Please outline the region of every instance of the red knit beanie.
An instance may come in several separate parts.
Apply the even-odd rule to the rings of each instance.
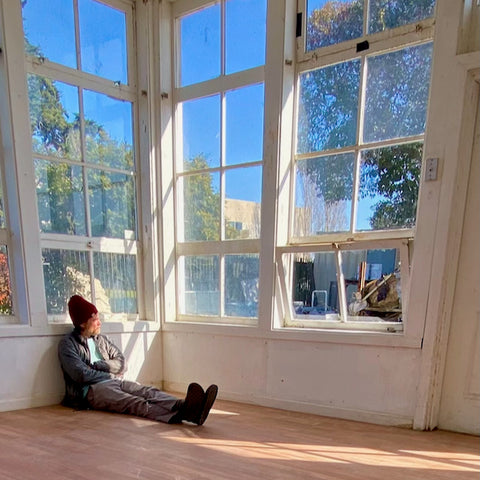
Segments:
[[[97,307],[91,303],[86,300],[82,297],[78,295],[73,295],[70,299],[68,303],[68,307],[70,316],[73,323],[75,327],[79,327],[82,324],[89,320],[92,315],[98,313]]]

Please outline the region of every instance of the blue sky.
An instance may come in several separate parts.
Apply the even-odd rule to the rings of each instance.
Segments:
[[[111,80],[127,83],[125,16],[123,12],[108,7],[92,0],[78,0],[82,69],[87,72],[102,76]],[[28,0],[23,10],[24,27],[27,38],[33,45],[40,46],[43,55],[50,60],[73,68],[77,67],[76,61],[73,2],[68,0]]]

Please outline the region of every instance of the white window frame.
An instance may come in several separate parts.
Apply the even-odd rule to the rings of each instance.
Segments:
[[[104,5],[124,12],[126,20],[128,85],[126,85],[52,62],[47,59],[25,55],[25,73],[37,75],[68,84],[81,89],[82,95],[85,89],[108,96],[114,99],[130,102],[132,106],[132,121],[134,137],[133,144],[136,170],[135,181],[136,203],[141,195],[140,185],[138,177],[140,158],[139,153],[138,126],[138,95],[136,85],[136,73],[134,47],[134,20],[133,3],[120,0],[110,0]],[[45,233],[40,233],[41,248],[69,250],[83,252],[93,252],[135,255],[137,278],[137,302],[138,314],[113,314],[105,315],[103,319],[118,321],[134,321],[145,317],[143,296],[142,267],[141,256],[137,254],[141,249],[141,240],[142,230],[138,214],[136,218],[137,240],[129,238],[119,239],[101,237],[79,236]],[[38,154],[32,151],[33,157],[45,160],[64,163],[65,159],[47,155]],[[68,315],[48,315],[49,321],[53,323],[63,323],[68,322]],[[82,161],[74,161],[68,160],[67,164],[76,165],[82,168],[97,168],[98,165]],[[123,170],[102,166],[102,170],[108,173],[128,173]],[[75,13],[75,28],[78,36],[78,15]],[[83,123],[83,107],[80,103],[80,118]],[[95,292],[93,276],[90,280],[92,292]],[[90,268],[93,264],[92,255],[88,253]],[[77,62],[80,56],[77,37]],[[87,212],[86,223],[90,222],[87,205]],[[78,5],[74,2],[74,8],[78,10]]]
[[[279,271],[279,289],[283,299],[292,299],[291,282],[287,285],[287,281],[293,279],[292,262],[288,259],[293,253],[308,253],[331,252],[335,253],[338,271],[337,278],[340,285],[344,284],[344,276],[341,266],[341,251],[360,250],[369,248],[380,249],[399,249],[401,259],[407,259],[407,261],[401,261],[401,273],[402,305],[408,305],[408,290],[410,281],[410,267],[408,262],[410,238],[401,240],[395,239],[388,239],[372,242],[368,241],[364,242],[359,241],[346,243],[339,243],[308,245],[295,245],[277,248],[277,264]],[[282,303],[283,309],[284,327],[303,328],[331,328],[337,330],[365,330],[390,333],[403,332],[405,320],[405,308],[401,322],[384,320],[380,321],[374,317],[351,316],[348,312],[347,306],[348,300],[345,295],[346,290],[339,288],[338,292],[340,305],[339,312],[335,319],[311,319],[307,317],[304,319],[294,314],[292,302],[288,301]]]
[[[387,332],[400,334],[418,330],[407,328],[410,279],[410,263],[416,228],[384,231],[354,231],[355,219],[353,214],[351,220],[350,231],[337,234],[324,234],[320,236],[297,237],[293,235],[295,203],[294,199],[295,177],[295,164],[298,159],[317,157],[320,152],[311,152],[307,154],[295,154],[296,124],[300,73],[356,58],[360,59],[363,65],[367,56],[382,54],[433,41],[435,20],[431,18],[383,32],[363,36],[356,39],[310,51],[305,53],[306,9],[306,0],[299,0],[297,13],[302,15],[302,34],[296,38],[295,47],[296,62],[294,68],[295,101],[292,109],[293,113],[290,171],[288,175],[290,182],[289,190],[281,192],[282,203],[287,202],[289,219],[287,228],[279,226],[279,232],[285,243],[279,242],[276,251],[277,281],[277,294],[280,300],[275,317],[274,328],[278,329],[357,330],[367,332]],[[292,272],[285,260],[291,253],[351,249],[372,249],[383,248],[386,244],[392,248],[399,248],[401,257],[402,311],[402,322],[369,321],[363,322],[347,318],[345,298],[337,321],[304,320],[294,316],[291,299]],[[396,145],[418,141],[424,141],[425,132],[421,135],[366,144],[359,144],[358,132],[363,123],[363,108],[359,108],[358,115],[357,140],[355,145],[341,149],[321,151],[321,155],[354,151],[357,158],[360,150]],[[368,50],[356,53],[356,45],[368,39],[369,45]],[[362,76],[359,93],[360,103],[364,104],[365,84]],[[355,174],[355,189],[358,189],[359,176]],[[367,21],[367,8],[364,8],[364,27]],[[342,271],[337,271],[337,277],[342,275]],[[423,164],[420,178],[423,178]]]
[[[183,153],[182,139],[180,134],[182,122],[181,113],[181,102],[202,98],[214,95],[220,95],[221,107],[221,133],[224,137],[225,103],[225,94],[239,88],[263,84],[265,89],[265,65],[230,74],[225,74],[225,29],[224,25],[225,11],[225,2],[221,0],[221,71],[219,76],[210,80],[178,88],[180,78],[179,55],[179,18],[218,3],[210,0],[181,0],[172,4],[171,19],[172,40],[173,88],[172,102],[173,132],[173,187],[175,201],[174,234],[170,234],[175,247],[175,287],[167,285],[166,290],[174,291],[175,307],[169,306],[166,321],[205,323],[252,326],[257,325],[259,317],[238,317],[222,316],[225,284],[225,255],[255,254],[260,256],[260,238],[248,239],[224,239],[223,217],[225,196],[224,187],[221,186],[221,215],[219,241],[180,242],[178,238],[183,226],[183,210],[181,190],[177,188],[178,181],[182,177]],[[220,261],[219,293],[220,299],[220,316],[182,314],[182,287],[181,263],[185,255],[218,256]],[[219,172],[223,178],[226,172],[244,166],[248,167],[263,166],[263,160],[230,166],[222,165],[217,168],[208,169],[208,172]],[[203,174],[204,170],[199,170],[194,172]],[[221,144],[224,149],[224,138],[222,138]],[[224,178],[219,182],[224,186]]]
[[[132,331],[142,328],[147,331],[159,329],[161,296],[158,290],[158,279],[161,274],[158,256],[160,238],[158,232],[159,217],[156,213],[157,150],[153,147],[156,143],[156,87],[154,70],[158,55],[156,47],[158,28],[158,6],[129,0],[110,0],[103,3],[128,12],[127,16],[134,21],[128,26],[129,70],[129,86],[117,86],[96,76],[63,67],[53,63],[49,65],[57,72],[54,79],[74,83],[76,76],[86,78],[95,92],[106,88],[116,98],[119,90],[128,98],[136,98],[132,108],[136,165],[136,197],[138,240],[124,239],[85,238],[75,238],[73,246],[67,242],[71,237],[47,234],[45,238],[53,246],[66,249],[109,251],[128,253],[128,249],[136,249],[138,315],[119,315],[110,317],[114,322],[104,323],[104,332]],[[57,334],[72,326],[66,314],[62,319],[47,316],[45,299],[41,247],[35,187],[35,173],[33,164],[26,76],[28,68],[23,46],[22,9],[19,1],[0,2],[0,28],[2,53],[0,57],[0,86],[2,94],[0,127],[3,141],[3,154],[6,167],[6,182],[9,209],[10,245],[9,255],[14,269],[15,284],[12,288],[16,303],[14,319],[8,319],[8,324],[1,328],[0,335],[23,336],[33,331],[42,334]],[[34,74],[48,63],[36,60]]]
[[[15,192],[14,183],[13,185],[5,180],[5,174],[6,170],[3,155],[0,158],[0,178],[3,195],[3,207],[5,218],[5,223],[4,227],[0,228],[0,247],[6,247],[8,258],[8,268],[10,283],[10,294],[12,305],[12,314],[8,315],[0,314],[0,325],[7,324],[16,324],[19,320],[17,313],[18,305],[16,291],[17,293],[17,285],[15,271],[15,264],[21,260],[21,256],[17,261],[18,254],[12,244],[11,239],[13,235],[10,228],[9,190]],[[0,127],[0,144],[3,144],[1,132]],[[0,107],[0,115],[3,114],[3,108]]]
[[[20,10],[20,2],[3,2],[0,6],[0,46],[2,50],[0,57],[0,138],[3,149],[0,153],[0,163],[6,220],[6,228],[1,230],[1,243],[7,246],[9,258],[9,268],[13,309],[13,315],[0,317],[1,334],[5,332],[24,331],[25,327],[37,324],[38,320],[36,313],[39,306],[38,297],[32,299],[28,293],[29,276],[26,275],[27,265],[32,265],[31,273],[37,269],[31,264],[32,256],[26,250],[26,243],[25,238],[34,239],[36,232],[31,223],[25,221],[21,214],[20,199],[21,195],[28,197],[32,190],[22,192],[28,172],[23,169],[22,161],[25,157],[21,156],[22,160],[18,161],[19,151],[25,142],[17,140],[16,128],[19,124],[16,114],[19,98],[12,93],[12,85],[16,85],[15,73],[23,70],[13,61],[19,52],[23,55],[23,38],[19,44],[15,37],[18,32],[16,23],[12,20]],[[32,196],[27,201],[27,205],[31,205]],[[21,14],[18,18],[21,23]]]

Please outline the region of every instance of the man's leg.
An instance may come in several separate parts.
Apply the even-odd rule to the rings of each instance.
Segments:
[[[141,384],[137,382],[126,380],[121,380],[120,387],[124,392],[143,398],[148,401],[152,403],[158,403],[167,405],[174,404],[179,401],[179,399],[160,390],[154,387],[150,386],[146,386]]]
[[[212,398],[211,386],[208,395],[198,383],[191,383],[188,388],[186,396],[184,400],[180,400],[154,387],[142,385],[136,382],[124,380],[121,382],[120,387],[124,392],[144,398],[150,403],[155,403],[164,406],[173,400],[174,404],[170,411],[176,412],[175,416],[168,420],[171,423],[179,423],[183,420],[199,424],[203,424],[214,401],[216,396],[216,390]]]
[[[129,393],[128,389],[134,392],[148,394],[142,387],[148,391],[149,387],[144,387],[140,385],[135,386],[135,382],[128,382],[127,386],[124,381],[114,379],[109,381],[98,383],[90,386],[87,395],[87,399],[90,405],[94,409],[129,414],[167,423],[174,417],[181,404],[177,398],[159,391],[157,391],[150,401],[143,396]],[[163,393],[163,397],[157,393]]]

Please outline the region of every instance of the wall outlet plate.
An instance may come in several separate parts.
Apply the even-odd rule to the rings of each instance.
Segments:
[[[438,174],[438,158],[427,158],[426,162],[425,177],[425,181],[433,181],[437,180]]]

